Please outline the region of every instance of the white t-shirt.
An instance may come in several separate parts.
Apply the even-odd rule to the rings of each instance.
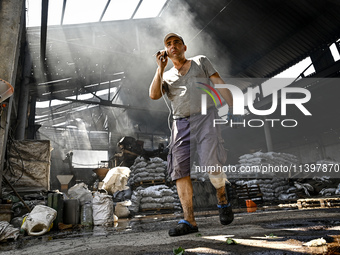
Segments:
[[[207,57],[200,55],[187,60],[191,60],[191,65],[189,71],[183,76],[179,75],[177,70],[173,67],[164,73],[163,78],[163,86],[170,101],[172,106],[173,116],[175,118],[183,118],[201,112],[201,95],[207,93],[201,89],[204,89],[213,94],[211,90],[206,86],[202,84],[211,85],[209,77],[217,72]],[[214,106],[215,104],[211,97],[208,94],[207,99],[207,108]]]

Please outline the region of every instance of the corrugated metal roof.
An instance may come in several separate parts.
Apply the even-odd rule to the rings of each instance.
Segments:
[[[244,0],[211,1],[197,0],[171,0],[160,18],[153,19],[107,22],[69,26],[58,26],[49,28],[47,36],[47,59],[49,75],[42,74],[40,65],[39,38],[40,30],[28,28],[28,32],[36,82],[36,86],[31,86],[31,93],[35,94],[39,100],[50,100],[90,92],[94,94],[96,90],[107,88],[105,84],[85,90],[86,86],[111,80],[115,73],[124,72],[122,85],[123,103],[136,107],[167,110],[161,101],[155,108],[155,102],[150,103],[147,99],[148,87],[152,79],[156,67],[153,55],[162,45],[163,35],[170,30],[181,33],[186,31],[185,40],[192,49],[198,44],[197,50],[202,54],[212,45],[218,48],[216,55],[208,55],[222,75],[239,78],[267,78],[272,77],[318,50],[340,38],[340,2],[335,0],[259,0],[255,1]],[[238,86],[244,89],[255,84],[244,82]],[[64,108],[50,107],[52,115]],[[98,102],[98,98],[94,96],[93,100]],[[52,81],[60,81],[46,84]],[[53,118],[49,121],[54,122]]]
[[[187,0],[191,11],[196,14],[197,21],[208,34],[224,48],[221,52],[226,51],[231,61],[230,75],[237,77],[271,77],[277,74],[308,56],[315,50],[333,42],[340,38],[340,2],[329,0],[315,0],[311,1],[301,0],[264,0],[254,1],[244,0],[216,1],[210,2],[199,0]],[[171,7],[175,8],[173,1]],[[210,13],[214,12],[217,16]]]

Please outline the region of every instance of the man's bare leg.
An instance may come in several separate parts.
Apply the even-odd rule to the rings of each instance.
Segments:
[[[193,188],[190,176],[188,176],[176,180],[176,184],[177,190],[181,203],[183,210],[184,216],[184,220],[185,220],[192,224],[193,226],[197,226],[197,224],[194,217],[193,202]]]
[[[218,205],[224,205],[228,203],[226,195],[225,184],[227,180],[226,176],[224,172],[212,172],[214,173],[209,173],[209,178],[213,186],[215,187],[216,191],[217,201],[218,199]]]
[[[227,199],[226,194],[225,186],[222,187],[217,189],[216,188],[216,193],[218,204],[219,205],[223,205],[228,203]]]

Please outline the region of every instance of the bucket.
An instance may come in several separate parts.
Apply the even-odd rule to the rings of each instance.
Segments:
[[[246,200],[247,212],[255,212],[257,210],[257,206],[256,203],[251,200]]]
[[[34,236],[38,236],[43,234],[49,231],[50,227],[57,215],[57,211],[54,209],[47,206],[41,205],[36,205],[32,211],[29,214],[24,221],[24,222],[21,227],[24,230],[28,233],[28,235]]]
[[[78,199],[67,199],[69,200],[64,200],[63,219],[64,224],[70,224],[74,225],[79,224],[80,218],[80,203]]]
[[[99,181],[102,181],[103,180],[110,169],[108,168],[98,168],[91,170],[96,173],[99,178]]]

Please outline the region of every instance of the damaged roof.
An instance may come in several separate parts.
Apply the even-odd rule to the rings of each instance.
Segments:
[[[58,115],[60,123],[64,121],[66,108],[70,113],[81,104],[118,107],[127,110],[138,118],[140,110],[168,112],[163,103],[151,103],[148,97],[148,87],[153,77],[156,66],[152,55],[162,47],[162,36],[169,31],[182,33],[192,54],[206,54],[224,77],[259,78],[270,78],[302,60],[316,51],[324,48],[337,41],[340,37],[340,2],[335,0],[262,0],[256,1],[238,0],[216,1],[190,0],[173,0],[167,2],[159,17],[148,19],[133,19],[121,21],[106,21],[76,25],[48,26],[46,41],[42,40],[40,28],[27,28],[33,66],[31,93],[40,101],[51,102],[45,107],[50,107],[54,113],[41,112],[37,111],[37,116],[43,118],[49,123],[56,124],[57,120],[51,121],[54,116]],[[67,101],[67,105],[53,105],[50,100]],[[243,90],[254,84],[245,84],[240,86]],[[41,60],[41,55],[46,55],[46,59]],[[40,46],[46,42],[45,48]],[[120,102],[116,101],[119,94]],[[46,49],[45,54],[40,51]]]
[[[211,34],[213,39],[220,43],[222,52],[224,48],[231,60],[231,68],[230,75],[236,77],[254,77],[261,78],[272,77],[308,56],[316,50],[325,47],[339,39],[340,35],[340,2],[331,0],[315,0],[311,1],[303,0],[266,0],[254,1],[240,0],[216,1],[212,4],[202,1],[187,0],[191,9],[197,16],[197,21],[203,29]]]

